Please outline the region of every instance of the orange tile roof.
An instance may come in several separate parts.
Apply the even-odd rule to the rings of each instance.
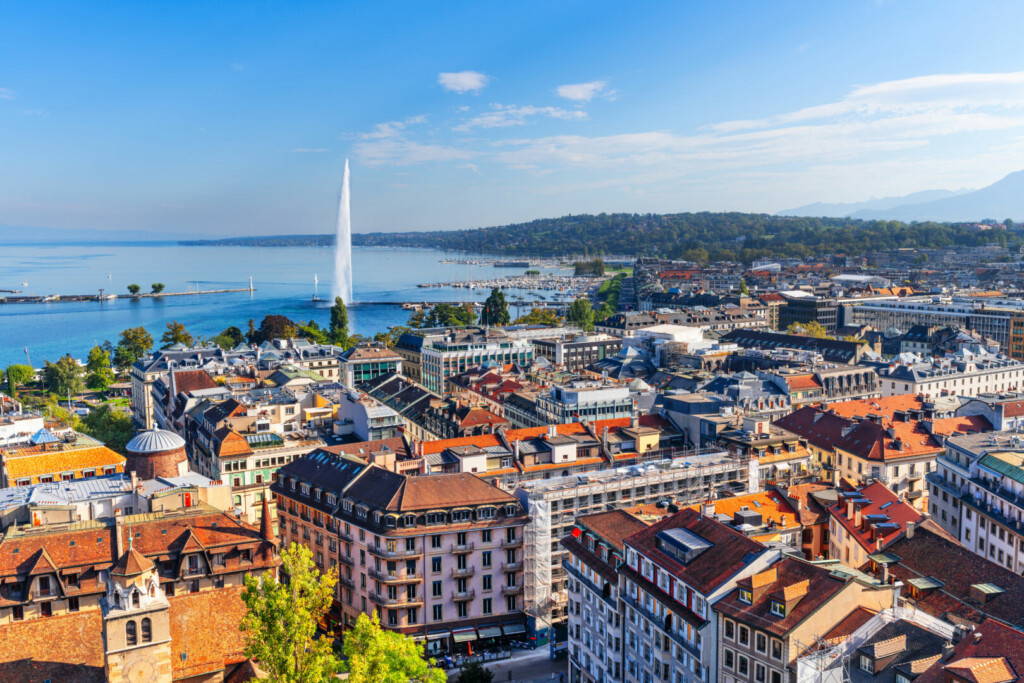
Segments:
[[[64,450],[31,452],[26,454],[8,455],[4,465],[8,479],[13,480],[51,475],[59,475],[64,472],[72,472],[87,469],[94,469],[111,466],[123,469],[126,458],[105,446],[101,446]]]
[[[820,389],[822,384],[811,374],[802,375],[790,376],[786,378],[787,384],[791,391]]]
[[[774,522],[783,528],[788,528],[799,525],[797,513],[785,500],[780,494],[774,491],[762,491],[757,493],[740,496],[723,498],[712,501],[715,514],[722,514],[731,518],[738,511],[744,507],[760,513],[765,523]],[[693,504],[687,508],[700,512],[703,504]]]

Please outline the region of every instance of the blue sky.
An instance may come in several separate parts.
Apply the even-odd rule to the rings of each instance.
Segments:
[[[0,225],[93,230],[128,230],[140,237],[328,232],[333,222],[343,159],[351,157],[355,231],[471,227],[583,212],[727,210],[774,211],[816,201],[854,201],[927,189],[980,187],[1024,166],[1024,2],[1003,2],[575,2],[508,3],[266,2],[94,3],[0,2]]]

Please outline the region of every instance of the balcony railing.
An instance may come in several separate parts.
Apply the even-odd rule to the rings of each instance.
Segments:
[[[523,587],[520,583],[520,585],[510,586],[506,585],[502,587],[502,593],[505,595],[515,595],[520,593],[523,591]]]
[[[371,568],[369,574],[374,578],[385,583],[396,583],[417,581],[422,578],[418,571],[411,572],[405,571],[391,573]]]
[[[452,600],[457,602],[468,601],[475,599],[475,590],[466,590],[468,591],[456,592],[452,592]]]
[[[471,566],[469,566],[462,568],[456,568],[451,571],[451,578],[465,578],[473,576],[475,573],[475,567]]]
[[[515,572],[523,570],[523,564],[520,560],[516,562],[507,562],[502,565],[503,571],[508,572]]]
[[[522,545],[523,541],[522,537],[511,539],[506,539],[502,541],[501,546],[502,549],[508,549],[520,547]]]
[[[370,597],[372,601],[380,605],[387,606],[396,606],[415,605],[422,604],[423,599],[419,597],[414,597],[410,598],[406,595],[402,594],[393,598],[375,592],[371,592]]]
[[[351,555],[339,553],[338,556],[339,562],[350,566],[354,565],[354,559]]]
[[[475,544],[471,542],[468,543],[451,545],[450,548],[450,552],[454,554],[460,554],[472,552],[474,550]]]
[[[415,557],[420,555],[419,551],[414,549],[408,550],[403,547],[389,550],[382,546],[369,546],[369,552],[374,555],[386,559],[398,559],[410,557]]]

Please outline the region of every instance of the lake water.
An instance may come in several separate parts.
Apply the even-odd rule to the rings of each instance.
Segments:
[[[210,247],[167,245],[0,245],[0,289],[17,289],[26,294],[93,294],[102,288],[109,293],[124,293],[129,283],[137,283],[147,292],[153,282],[165,283],[167,291],[247,287],[250,274],[254,278],[255,292],[96,302],[21,304],[0,304],[0,367],[26,360],[25,347],[35,367],[66,353],[83,359],[89,348],[106,340],[116,344],[121,329],[142,325],[158,340],[169,321],[181,321],[195,337],[212,337],[231,324],[245,330],[249,319],[258,323],[265,314],[281,314],[297,321],[315,320],[325,326],[330,318],[325,304],[315,305],[312,300],[314,273],[320,276],[319,296],[330,299],[333,248],[297,247]],[[488,291],[450,288],[418,288],[416,284],[519,275],[518,269],[441,262],[447,255],[436,250],[354,247],[354,295],[357,301],[483,300]],[[407,321],[410,313],[398,306],[357,305],[350,308],[351,330],[368,336]]]

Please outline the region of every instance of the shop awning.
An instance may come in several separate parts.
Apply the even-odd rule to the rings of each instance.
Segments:
[[[506,624],[508,625],[503,625],[502,629],[505,635],[514,635],[523,634],[526,632],[526,628],[524,624]]]
[[[418,642],[422,642],[426,640],[426,636],[424,635],[416,635],[412,636],[413,641]]]
[[[779,463],[775,463],[774,466],[777,471],[786,471],[790,470],[789,464],[785,462],[781,462]]]
[[[480,638],[490,638],[502,636],[502,631],[501,627],[495,624],[490,624],[478,627],[478,633]]]
[[[475,641],[478,637],[475,629],[471,628],[464,629],[452,630],[452,636],[455,643],[459,643]]]
[[[426,638],[429,641],[449,638],[452,632],[445,630],[441,631],[433,631],[427,633]]]

